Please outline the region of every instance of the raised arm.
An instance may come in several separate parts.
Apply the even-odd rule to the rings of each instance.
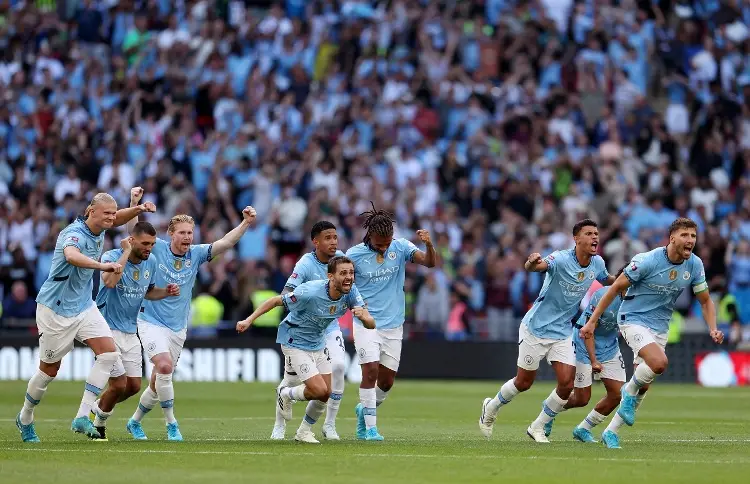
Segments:
[[[436,265],[438,258],[437,252],[431,240],[431,237],[428,230],[419,229],[417,234],[422,242],[425,243],[426,251],[421,251],[417,250],[413,255],[413,262],[424,267],[432,268]]]
[[[144,189],[135,186],[131,191],[131,207],[119,210],[116,212],[116,216],[114,224],[115,227],[125,225],[142,213],[147,212],[155,213],[156,209],[154,204],[150,202],[143,204],[133,206],[133,198],[134,192],[139,193],[138,199],[139,201]],[[131,224],[134,225],[137,223],[137,219]],[[128,229],[133,228],[129,224]]]
[[[546,272],[549,268],[548,263],[542,258],[541,254],[537,253],[532,253],[528,258],[524,265],[524,269],[528,272]]]
[[[236,328],[238,332],[244,332],[250,327],[257,318],[267,313],[276,307],[283,306],[282,295],[277,295],[265,301],[247,318],[237,323]]]
[[[223,237],[213,243],[211,251],[212,257],[217,257],[235,246],[248,229],[254,222],[256,218],[256,212],[254,208],[248,205],[243,211],[243,218],[242,222]]]
[[[121,279],[124,272],[120,271],[121,272],[102,273],[102,281],[107,288],[115,288]],[[114,261],[122,267],[125,267],[126,264],[132,249],[129,238],[124,238],[120,243],[123,252],[122,253],[118,260]],[[105,255],[102,262],[114,262]]]

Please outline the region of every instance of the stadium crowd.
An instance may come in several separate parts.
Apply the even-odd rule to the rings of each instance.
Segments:
[[[416,241],[417,228],[429,229],[441,252],[440,266],[428,274],[410,266],[406,285],[411,337],[515,340],[521,315],[538,292],[543,278],[522,271],[527,254],[571,247],[573,222],[588,215],[600,222],[601,253],[614,273],[634,254],[666,242],[666,227],[678,216],[688,216],[700,224],[699,246],[713,293],[720,299],[719,321],[733,325],[732,340],[740,340],[750,317],[750,6],[748,0],[389,0],[291,0],[259,10],[253,1],[219,0],[3,1],[0,8],[0,277],[3,318],[34,318],[34,295],[48,274],[55,237],[97,191],[106,191],[127,206],[131,186],[141,185],[159,210],[146,218],[165,233],[168,218],[182,211],[197,217],[197,242],[213,241],[238,223],[242,206],[253,204],[259,221],[228,256],[205,266],[196,295],[207,323],[247,316],[255,296],[281,291],[298,255],[309,247],[309,227],[322,218],[337,224],[342,250],[362,240],[359,214],[374,205],[394,212],[398,235]],[[678,305],[684,316],[697,311],[687,292]],[[122,233],[112,232],[106,250],[115,245]]]

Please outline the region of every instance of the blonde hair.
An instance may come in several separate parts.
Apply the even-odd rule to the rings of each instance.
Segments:
[[[116,201],[111,195],[107,193],[102,192],[96,194],[92,199],[85,211],[84,216],[87,217],[89,216],[91,211],[96,205],[107,204],[112,204],[117,205]]]
[[[180,214],[173,216],[170,220],[168,227],[168,233],[170,234],[174,233],[176,225],[182,223],[186,223],[190,224],[194,226],[195,224],[194,220],[191,216],[184,214]]]

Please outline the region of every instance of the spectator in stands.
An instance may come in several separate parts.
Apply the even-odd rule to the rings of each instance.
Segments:
[[[34,298],[30,296],[25,282],[19,280],[13,283],[11,287],[10,294],[3,300],[2,307],[2,315],[3,321],[7,323],[8,319],[27,320],[33,320],[35,315],[36,305]]]

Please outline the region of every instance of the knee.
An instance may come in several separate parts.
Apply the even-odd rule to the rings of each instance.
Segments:
[[[514,385],[519,392],[524,392],[530,389],[535,381],[531,378],[517,376],[514,381]]]
[[[55,378],[57,376],[60,366],[60,362],[54,363],[50,363],[40,362],[39,369],[41,372],[45,374],[51,378]]]
[[[310,394],[310,400],[318,400],[323,402],[327,402],[329,398],[330,394],[330,390],[327,385],[323,382],[314,384],[308,386],[308,390]]]
[[[557,393],[561,398],[566,399],[570,398],[574,388],[574,385],[572,379],[569,381],[566,380],[558,382],[557,389]]]
[[[110,366],[114,366],[121,357],[120,353],[116,351],[109,351],[107,352],[103,352],[96,356],[96,361],[101,363],[103,365]]]
[[[173,365],[170,359],[165,360],[161,360],[155,363],[154,364],[154,368],[157,375],[171,375],[173,372]]]
[[[388,375],[382,375],[378,378],[377,385],[382,391],[387,392],[391,390],[395,382],[395,374],[390,374]]]
[[[666,356],[667,355],[663,355],[653,361],[649,363],[649,366],[654,373],[659,375],[663,374],[666,370],[668,365],[668,360]]]

